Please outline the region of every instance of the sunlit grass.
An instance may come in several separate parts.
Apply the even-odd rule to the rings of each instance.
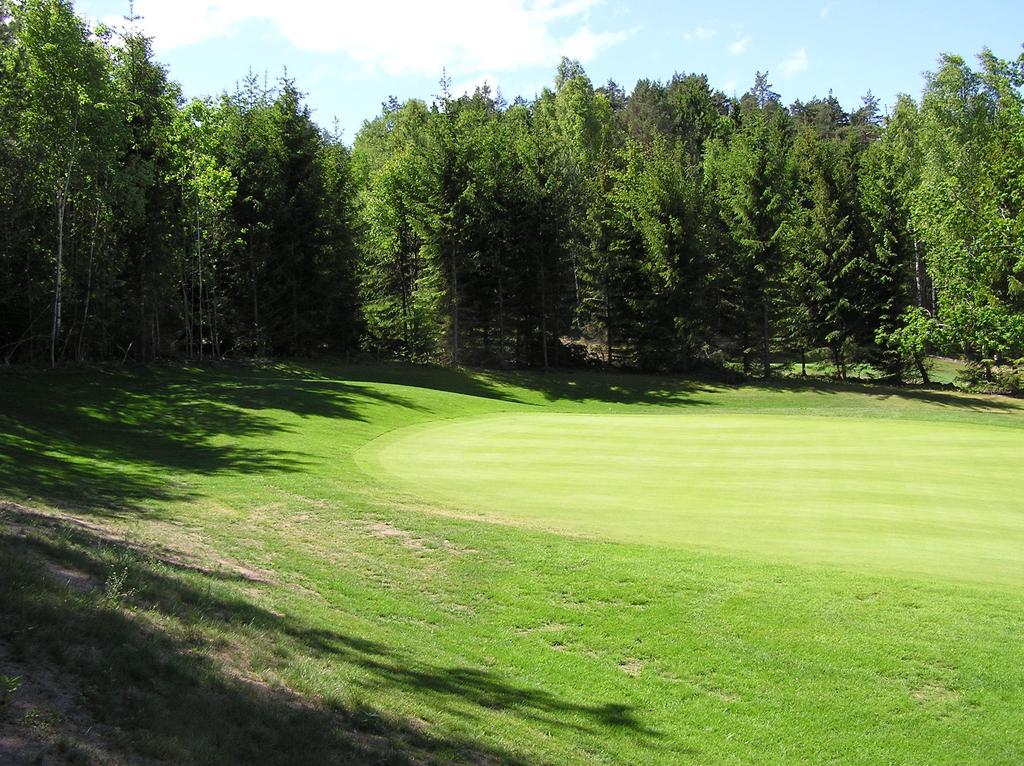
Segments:
[[[137,752],[177,762],[219,763],[443,762],[542,763],[1018,763],[1024,748],[1024,591],[1014,570],[1020,510],[1005,464],[1024,435],[1024,407],[1018,401],[945,392],[807,383],[728,387],[642,376],[483,374],[409,367],[278,366],[273,368],[4,374],[0,417],[0,495],[21,505],[0,515],[0,638],[27,680],[14,694],[28,699],[36,662],[56,668],[79,690],[90,717],[126,735],[107,740],[106,758]],[[846,483],[822,485],[832,504],[819,524],[807,487],[793,496],[793,536],[768,529],[749,502],[782,503],[786,481],[770,461],[751,466],[758,440],[830,473],[837,447],[866,466]],[[709,464],[690,483],[653,487],[663,462]],[[672,503],[691,485],[704,515],[673,526]],[[870,515],[872,475],[882,496],[896,496],[884,521]],[[664,503],[647,522],[631,510],[645,499]],[[718,427],[737,432],[717,446],[699,440]],[[457,468],[453,476],[418,474],[427,465]],[[845,525],[838,503],[846,491],[854,513]],[[747,498],[730,509],[706,507],[724,497]],[[953,489],[984,504],[960,507]],[[566,476],[570,459],[590,473]],[[387,466],[387,444],[403,451]],[[727,468],[709,466],[718,448]],[[986,550],[1003,563],[985,569]],[[488,475],[490,456],[505,473]]]

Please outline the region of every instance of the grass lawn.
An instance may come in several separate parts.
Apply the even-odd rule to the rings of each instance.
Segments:
[[[931,357],[929,360],[929,376],[932,381],[936,383],[948,385],[956,383],[959,375],[968,365],[961,360],[947,357]]]
[[[1019,497],[1023,436],[1017,428],[814,415],[739,414],[702,411],[668,415],[511,414],[451,421],[394,432],[372,443],[361,463],[369,474],[392,476],[411,493],[432,499],[436,506],[614,540],[745,553],[762,560],[792,560],[846,564],[870,571],[903,572],[1024,585],[1024,497]]]
[[[697,763],[1018,764],[1024,756],[1024,500],[1019,488],[1024,452],[1024,401],[948,392],[795,382],[764,386],[722,386],[642,376],[489,374],[400,366],[359,367],[323,365],[98,372],[3,372],[0,381],[0,616],[0,723],[0,761],[39,757],[83,763]]]

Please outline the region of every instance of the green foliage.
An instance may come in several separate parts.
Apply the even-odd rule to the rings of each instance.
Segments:
[[[354,162],[362,171],[359,205],[363,224],[360,241],[360,298],[365,329],[364,343],[375,352],[401,355],[411,359],[428,359],[437,355],[442,344],[443,326],[439,320],[442,291],[442,278],[437,264],[427,258],[424,248],[426,231],[421,215],[429,181],[423,157],[426,137],[421,131],[427,120],[426,106],[419,102],[411,102],[398,109],[388,111],[360,133],[354,149]]]
[[[4,160],[0,180],[0,221],[6,245],[0,256],[0,351],[6,360],[38,360],[47,345],[54,360],[192,358],[263,352],[298,354],[352,347],[359,332],[356,320],[353,190],[345,147],[314,124],[295,86],[286,80],[274,92],[264,92],[251,77],[239,94],[217,101],[182,102],[179,88],[153,58],[150,41],[135,31],[100,30],[91,36],[66,1],[38,1],[14,5],[2,28],[13,42],[0,52],[0,120],[17,141],[3,144]]]
[[[849,112],[832,95],[784,106],[763,72],[739,100],[714,91],[703,74],[676,74],[664,82],[641,79],[629,94],[613,81],[596,89],[579,61],[561,60],[550,89],[510,104],[488,86],[455,98],[446,79],[433,103],[391,100],[356,136],[351,148],[315,123],[297,84],[285,77],[272,84],[250,73],[232,95],[187,102],[138,30],[101,27],[91,33],[66,0],[0,4],[0,128],[9,139],[0,143],[0,352],[5,362],[183,359],[308,355],[361,349],[379,356],[464,364],[549,367],[582,363],[685,370],[717,365],[770,377],[775,354],[828,355],[839,377],[861,364],[899,381],[917,364],[898,341],[910,309],[924,309],[941,324],[941,353],[1000,363],[1024,355],[1024,64],[982,52],[978,69],[956,56],[943,56],[920,103],[903,96],[885,121],[871,92]]]
[[[787,115],[764,77],[759,75],[754,87],[744,98],[738,128],[727,140],[711,140],[707,152],[705,173],[711,180],[715,202],[728,239],[730,260],[727,308],[746,372],[751,370],[755,356],[759,354],[763,376],[771,376],[770,349],[773,336],[773,324],[779,312],[781,276],[784,268],[782,243],[791,190],[791,175],[788,160],[791,139]]]
[[[902,370],[905,365],[913,364],[927,384],[926,358],[937,349],[943,346],[943,328],[927,311],[919,307],[914,307],[907,310],[895,328],[888,331],[883,328],[879,328],[876,338],[877,344],[891,352],[897,364],[896,370]]]
[[[630,139],[618,158],[621,169],[611,170],[600,235],[587,264],[587,282],[592,286],[590,311],[603,322],[610,360],[615,343],[640,367],[647,369],[686,369],[694,366],[710,341],[708,305],[711,268],[699,223],[699,185],[693,168],[684,162],[679,150],[660,137],[646,148]]]
[[[872,330],[880,312],[877,301],[879,276],[870,259],[871,251],[861,239],[862,231],[858,226],[860,211],[857,198],[856,156],[850,143],[833,138],[822,139],[815,130],[805,127],[799,133],[793,147],[793,159],[796,177],[793,204],[786,230],[787,263],[786,272],[788,297],[785,313],[794,312],[788,319],[789,342],[803,352],[810,348],[828,348],[840,377],[845,377],[848,351],[852,344],[864,345],[866,330]]]
[[[15,693],[20,688],[22,681],[22,677],[4,674],[0,674],[0,712],[3,712],[10,702]]]
[[[878,365],[897,380],[903,376],[907,355],[886,342],[885,338],[898,330],[903,317],[910,307],[931,307],[931,288],[925,268],[923,246],[913,228],[911,217],[912,195],[920,179],[920,154],[917,139],[919,120],[916,103],[903,96],[880,139],[864,151],[860,168],[859,201],[867,237],[867,275],[873,285],[874,311],[868,318],[875,329]]]
[[[981,359],[968,364],[957,374],[957,382],[963,387],[969,390],[982,392],[1006,394],[1015,396],[1024,393],[1024,359],[1019,359],[1004,363],[999,363],[994,359]]]
[[[15,34],[2,53],[4,76],[1,84],[5,134],[14,139],[6,148],[6,210],[2,218],[7,232],[13,233],[0,264],[4,314],[7,359],[23,344],[44,337],[42,326],[49,325],[49,355],[51,362],[58,356],[69,312],[66,298],[74,287],[68,261],[75,229],[90,218],[91,189],[112,162],[119,134],[117,96],[108,74],[111,63],[108,49],[91,37],[69,3],[58,0],[33,0],[12,7],[8,25]]]
[[[929,248],[928,269],[938,289],[937,311],[953,348],[962,353],[978,356],[1018,356],[1024,351],[1021,317],[1024,301],[1020,252],[1024,252],[1024,218],[1021,169],[1024,165],[1024,104],[1018,66],[1000,61],[987,51],[981,55],[982,72],[973,71],[959,56],[943,56],[940,69],[930,77],[921,110],[922,176],[913,198],[913,221]]]

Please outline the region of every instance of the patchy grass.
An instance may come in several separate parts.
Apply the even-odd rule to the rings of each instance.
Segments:
[[[984,456],[989,440],[1024,439],[1024,406],[1013,400],[943,392],[800,383],[728,387],[642,376],[481,374],[413,367],[333,367],[326,365],[109,372],[3,373],[0,424],[0,561],[0,675],[20,679],[0,711],[0,761],[231,763],[1019,763],[1024,752],[1024,591],[1013,576],[963,577],[955,557],[946,571],[877,561],[862,544],[849,562],[818,548],[793,556],[782,539],[752,547],[689,543],[680,532],[670,546],[612,528],[567,527],[556,502],[545,519],[538,499],[527,516],[477,497],[449,502],[435,486],[394,483],[367,458],[380,445],[428,436],[440,420],[457,427],[529,417],[592,418],[601,431],[615,414],[692,424],[743,419],[747,435],[826,423],[928,432],[921,449],[964,443],[965,434],[985,435],[969,452]],[[1019,501],[1011,491],[963,513],[1020,519]],[[984,550],[972,518],[954,519],[948,502],[941,524]],[[829,550],[840,550],[846,529],[826,534]],[[946,473],[975,473],[961,454]],[[993,549],[1014,548],[1013,538],[994,533]],[[898,452],[887,457],[886,476],[901,469]],[[626,498],[650,491],[634,483],[620,488]],[[484,441],[476,452],[508,447]]]

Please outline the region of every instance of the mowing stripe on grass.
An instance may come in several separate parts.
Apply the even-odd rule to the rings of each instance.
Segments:
[[[1024,586],[1024,500],[1018,492],[1024,436],[1015,429],[909,420],[885,421],[835,417],[701,413],[662,415],[516,414],[449,421],[395,431],[362,450],[361,463],[420,499],[478,514],[607,539],[750,553],[760,558],[811,561],[884,571],[931,575]]]

